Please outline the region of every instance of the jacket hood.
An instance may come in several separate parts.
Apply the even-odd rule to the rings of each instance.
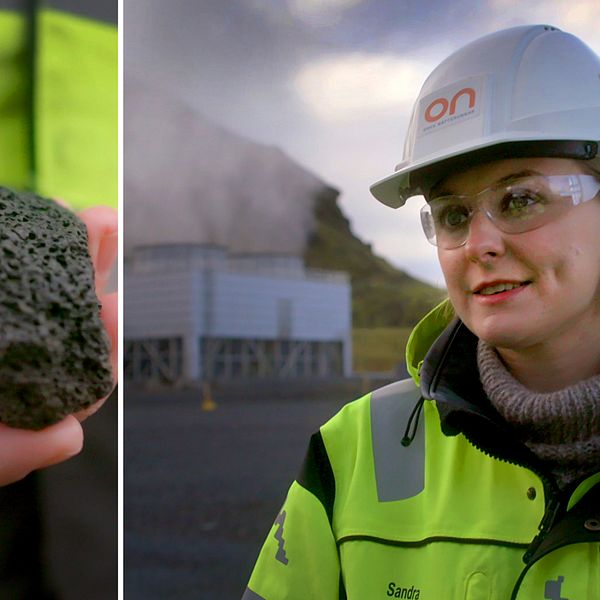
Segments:
[[[447,327],[454,317],[454,312],[449,300],[446,299],[424,316],[419,322],[413,330],[408,340],[406,350],[406,361],[408,372],[417,385],[420,386],[420,370],[426,355],[436,340]]]

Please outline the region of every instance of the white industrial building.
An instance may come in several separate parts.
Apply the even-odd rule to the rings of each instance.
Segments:
[[[351,372],[351,289],[348,276],[344,273],[306,269],[300,257],[294,255],[268,254],[229,255],[226,249],[212,245],[182,244],[136,247],[125,262],[124,324],[125,378],[136,381],[184,382],[206,380],[255,379],[348,376]]]

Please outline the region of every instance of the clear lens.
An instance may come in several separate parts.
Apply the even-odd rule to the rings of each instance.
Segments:
[[[457,197],[445,197],[436,199],[422,208],[421,213],[421,218],[424,230],[428,239],[432,244],[447,248],[459,247],[467,237],[472,209],[466,202],[467,198]]]
[[[433,245],[437,245],[436,238],[436,233],[433,218],[430,209],[429,205],[425,204],[427,205],[423,206],[420,212],[421,222],[423,230],[427,238]]]
[[[600,190],[600,183],[594,176],[578,175],[542,176],[534,176],[516,179],[508,183],[487,189],[474,196],[446,196],[434,198],[421,209],[421,221],[428,240],[433,244],[445,249],[452,249],[462,245],[467,241],[472,214],[479,209],[504,233],[521,233],[541,227],[558,218],[572,207],[595,197]]]

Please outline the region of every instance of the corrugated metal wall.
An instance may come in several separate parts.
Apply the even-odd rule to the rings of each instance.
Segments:
[[[334,282],[264,277],[233,273],[215,273],[214,284],[214,310],[212,327],[208,330],[213,337],[275,339],[284,337],[301,340],[319,340],[328,341],[344,339],[347,331],[351,329],[350,300],[350,289],[348,284]]]
[[[124,279],[124,339],[138,339],[152,337],[161,337],[184,336],[191,332],[197,332],[198,317],[203,311],[203,299],[198,293],[198,284],[194,273],[185,271],[173,272],[165,271],[161,273],[128,273]]]
[[[342,363],[341,372],[351,374],[351,291],[348,278],[344,274],[305,271],[297,259],[287,261],[290,269],[278,268],[276,274],[264,275],[264,267],[273,267],[273,257],[269,257],[261,264],[260,258],[255,257],[241,265],[239,259],[230,263],[225,259],[214,262],[215,248],[206,249],[211,258],[210,268],[199,268],[201,251],[196,248],[194,252],[169,247],[163,256],[159,249],[145,249],[141,259],[125,265],[124,329],[126,373],[162,373],[165,379],[180,377],[187,380],[201,379],[203,365],[207,364],[202,355],[203,349],[211,348],[227,363],[227,348],[238,348],[227,341],[244,340],[257,341],[257,352],[264,354],[265,365],[256,371],[263,374],[278,368],[268,366],[271,345],[282,340],[323,344],[323,349],[308,347],[314,357],[333,352],[330,342],[338,342],[342,352],[339,360],[332,356],[331,365]],[[298,347],[295,351],[300,359],[303,351],[305,361],[308,351]],[[291,373],[301,373],[302,369],[294,369],[288,364],[285,368]],[[177,370],[169,365],[177,355]],[[254,262],[257,268],[254,274],[249,266]]]

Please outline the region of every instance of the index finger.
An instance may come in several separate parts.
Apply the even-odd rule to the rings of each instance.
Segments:
[[[118,219],[116,210],[106,206],[96,206],[84,210],[78,213],[79,218],[86,224],[88,232],[88,245],[96,276],[96,290],[99,295],[103,293],[118,253]]]

